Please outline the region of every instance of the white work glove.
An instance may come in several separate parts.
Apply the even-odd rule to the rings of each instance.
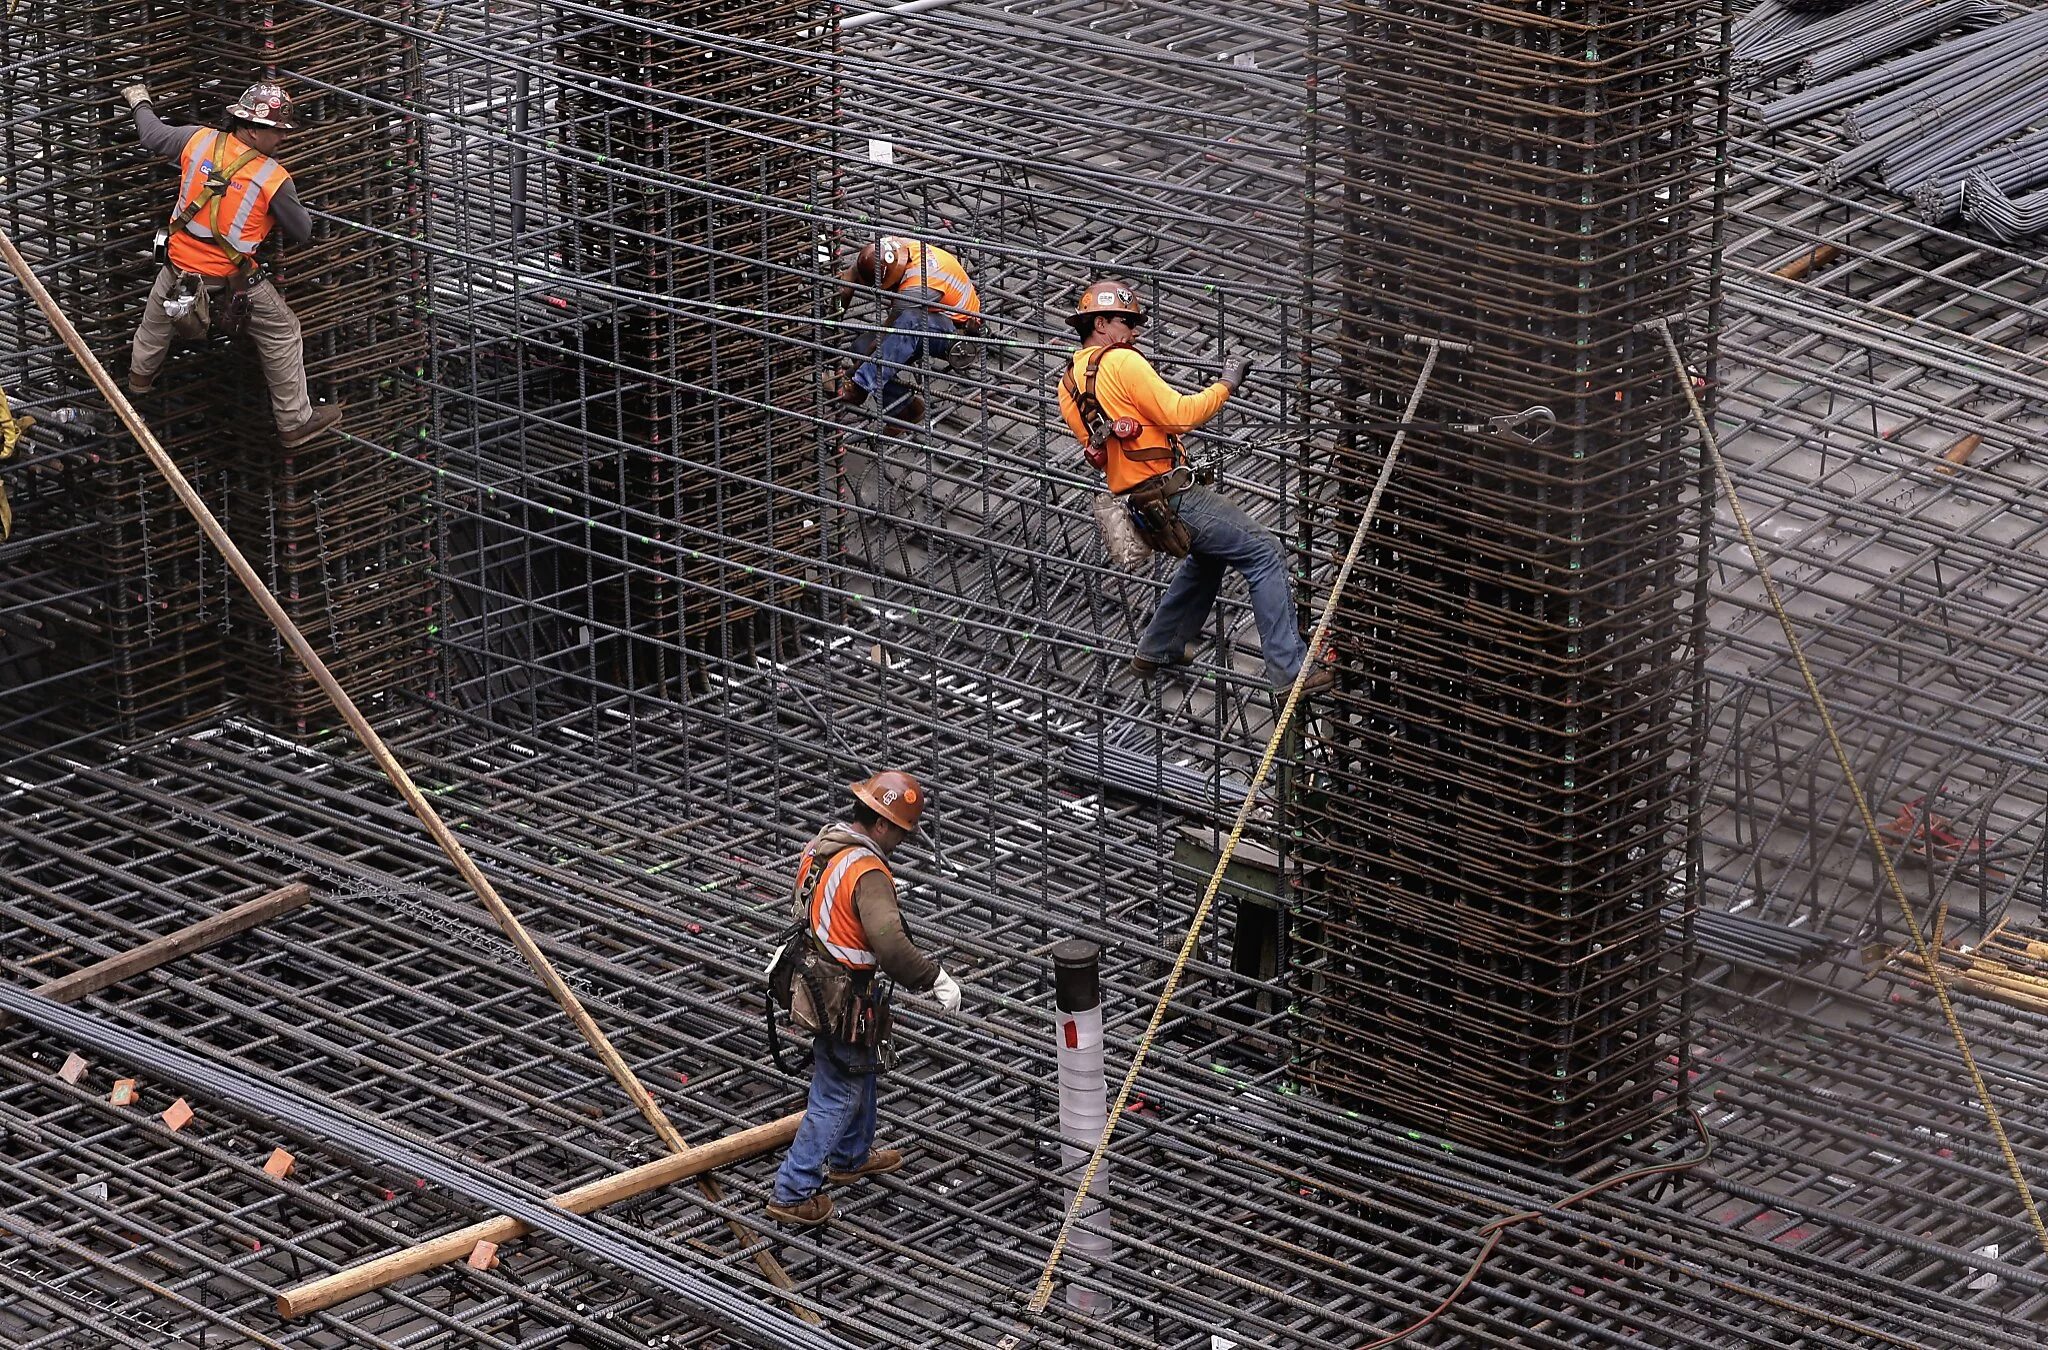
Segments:
[[[118,93],[132,110],[142,104],[152,101],[152,94],[145,83],[139,81],[121,87]]]
[[[962,988],[958,981],[942,968],[939,972],[929,992],[931,998],[946,1012],[958,1012],[961,1006]]]

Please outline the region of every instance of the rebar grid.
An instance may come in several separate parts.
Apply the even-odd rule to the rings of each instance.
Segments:
[[[649,1141],[524,971],[449,942],[421,949],[426,911],[489,943],[463,902],[438,895],[435,862],[362,769],[233,725],[106,769],[82,769],[20,790],[1,834],[18,891],[7,911],[26,928],[4,955],[11,977],[51,975],[127,941],[290,875],[321,891],[318,907],[103,1000],[133,1026],[220,1054],[546,1187],[642,1159]],[[1284,1075],[1246,1055],[1213,1001],[1192,994],[1174,1020],[1175,1059],[1152,1078],[1119,1165],[1147,1189],[1119,1200],[1118,1322],[1066,1326],[1077,1344],[1189,1344],[1216,1327],[1307,1345],[1344,1345],[1439,1296],[1471,1223],[1543,1193],[1545,1173],[1363,1122],[1287,1092]],[[642,750],[644,779],[621,775],[613,746],[508,737],[424,721],[403,739],[409,759],[446,780],[440,798],[556,957],[594,988],[593,1005],[679,1122],[718,1132],[782,1109],[796,1088],[767,1069],[752,1001],[752,957],[779,914],[779,876],[801,841],[792,824],[768,819],[712,875],[673,868],[678,818],[722,808]],[[859,1195],[830,1242],[782,1244],[800,1289],[836,1311],[835,1325],[899,1345],[964,1345],[993,1327],[1049,1227],[1057,1124],[1043,1069],[1045,955],[1027,936],[1085,913],[1094,896],[1019,905],[955,880],[1002,870],[984,842],[946,832],[910,871],[914,911],[945,929],[991,1011],[968,1033],[913,1017],[908,1060],[884,1103],[919,1159],[905,1180]],[[266,1299],[279,1285],[474,1216],[401,1178],[209,1109],[179,1137],[103,1101],[108,1065],[76,1092],[48,1078],[62,1047],[32,1040],[0,1109],[44,1144],[12,1178],[23,1217],[80,1242],[122,1229],[76,1193],[108,1180],[133,1231],[106,1249],[265,1335],[318,1345],[317,1328],[276,1325]],[[2024,1344],[2042,1280],[1979,1255],[2005,1293],[1980,1307],[1974,1272],[1928,1259],[1941,1290],[1889,1270],[1878,1246],[1819,1261],[1757,1219],[1720,1223],[1766,1163],[1680,1194],[1697,1213],[1619,1197],[1503,1259],[1478,1300],[1446,1317],[1442,1335],[1470,1344],[1616,1344],[1653,1317],[1668,1345],[1740,1344],[1793,1328],[1828,1340],[1835,1319],[1932,1344]],[[517,1254],[481,1287],[471,1271],[428,1277],[335,1313],[355,1335],[465,1334],[552,1323],[556,1302],[594,1297],[554,1248]],[[693,1195],[665,1191],[635,1206],[628,1221],[754,1282]],[[1994,1216],[1996,1164],[1977,1147],[1956,1164],[1927,1164],[1994,1205],[1929,1237],[1929,1251],[1979,1248],[2019,1230]],[[1120,934],[1112,1053],[1127,1052],[1164,950]],[[603,1286],[611,1334],[577,1326],[593,1345],[673,1333],[614,1272]],[[1929,1202],[1902,1165],[1844,1223]],[[1847,1131],[1875,1151],[1914,1149],[1916,1118],[1885,1116]],[[298,1183],[273,1186],[257,1169],[280,1142],[301,1156]],[[766,1162],[737,1170],[730,1204],[742,1211],[766,1186]],[[797,810],[827,808],[835,783],[777,785]],[[1289,1293],[1313,1311],[1244,1291],[1234,1275]],[[1709,1063],[1767,1053],[1732,1034]],[[1802,1213],[1812,1184],[1787,1181],[1783,1213]],[[176,1090],[144,1076],[145,1106],[158,1110]],[[1868,1260],[1874,1286],[1844,1290],[1842,1273]],[[676,737],[668,754],[700,761],[710,748]],[[1860,1042],[1872,1058],[1897,1035],[1882,1025]],[[772,772],[733,747],[735,777]],[[1811,1131],[1837,1118],[1821,1095]],[[1761,1287],[1794,1311],[1743,1294]],[[1761,1128],[1753,1148],[1782,1158]]]
[[[651,90],[557,58],[570,35],[640,33],[817,72],[814,38],[684,30],[673,6],[275,7],[418,42],[419,94],[358,89],[309,63],[284,74],[421,135],[433,314],[425,439],[349,447],[431,468],[444,700],[405,735],[606,1023],[693,1135],[784,1111],[798,1089],[765,1069],[754,980],[788,860],[855,771],[900,758],[940,787],[933,854],[911,859],[913,921],[969,970],[979,1021],[907,1020],[914,1051],[883,1109],[914,1146],[906,1180],[845,1196],[847,1224],[777,1248],[838,1330],[906,1346],[992,1342],[1056,1221],[1041,948],[1083,930],[1112,947],[1113,1061],[1148,1006],[1220,812],[1266,723],[1249,626],[1231,594],[1195,681],[1143,692],[1115,676],[1156,585],[1101,565],[1083,512],[1087,482],[1047,406],[1063,304],[1094,264],[1135,272],[1161,302],[1148,341],[1183,384],[1233,336],[1297,369],[1302,36],[1270,7],[1075,4],[959,5],[842,34],[836,105],[742,123],[724,181],[648,153],[595,162],[578,129],[650,109],[667,139],[752,103],[748,85]],[[1777,537],[1831,682],[1895,809],[1923,793],[1943,820],[1918,850],[1973,936],[2029,877],[2040,834],[2032,768],[2027,435],[2037,414],[2030,259],[1883,215],[1859,189],[1821,192],[1814,129],[1740,138],[1718,407],[1749,494],[1823,522]],[[30,789],[2,872],[38,879],[0,929],[10,979],[37,979],[294,875],[342,898],[100,1000],[99,1008],[424,1130],[534,1185],[563,1185],[641,1156],[637,1123],[358,767],[233,726],[105,767],[105,751],[9,750]],[[1979,1251],[2025,1240],[1939,1054],[1901,1040],[1919,1020],[1844,951],[1797,976],[1723,968],[1694,1032],[1698,1092],[1729,1113],[1714,1179],[1595,1205],[1504,1251],[1420,1345],[2026,1345],[2038,1340],[2040,1275]],[[1380,1127],[1284,1090],[1291,929],[1270,916],[1295,864],[1292,839],[1271,829],[1236,916],[1208,947],[1116,1166],[1150,1188],[1119,1200],[1116,1267],[1066,1270],[1126,1299],[1115,1324],[1061,1323],[1076,1345],[1349,1344],[1425,1312],[1462,1272],[1472,1224],[1572,1188],[1545,1172]],[[8,1058],[7,1126],[30,1119],[51,1143],[0,1177],[7,1205],[83,1242],[100,1215],[64,1145],[132,1188],[122,1217],[146,1230],[95,1249],[284,1343],[710,1344],[612,1271],[532,1243],[496,1272],[427,1275],[302,1327],[266,1317],[276,1286],[479,1216],[303,1140],[301,1185],[276,1187],[254,1172],[277,1132],[214,1110],[175,1137],[122,1110],[48,1082],[62,1046]],[[842,252],[873,222],[962,249],[1002,322],[979,370],[928,376],[930,427],[838,426],[805,386],[774,414],[762,387],[622,364],[615,332],[743,344],[801,371],[877,318],[820,324],[823,254],[737,250],[781,267],[804,302],[767,304],[771,266],[741,296],[639,282],[609,260],[662,257],[650,238],[708,196],[768,239],[790,217]],[[1717,557],[1707,882],[1713,900],[1838,939],[1885,931],[1843,812],[1734,560]],[[0,1240],[0,1317],[55,1346],[90,1324],[131,1345],[166,1341],[95,1309],[118,1302],[197,1340],[204,1317],[20,1232]],[[711,421],[801,446],[800,478],[630,438],[635,410],[709,395]],[[664,1192],[627,1216],[754,1289],[751,1267],[693,1195]],[[1290,455],[1261,452],[1231,486],[1292,538],[1301,476]],[[2024,1098],[2037,1056],[2002,1002],[1970,1010],[1995,1050],[1994,1087]],[[1299,426],[1305,391],[1265,367],[1223,426]],[[302,178],[325,231],[397,234],[306,163]],[[766,538],[737,503],[684,518],[685,489],[762,493],[801,534]],[[713,619],[676,652],[658,652],[633,596]],[[744,161],[798,147],[805,190],[765,202]],[[1849,252],[1799,283],[1766,276],[1839,234]],[[1972,431],[1987,441],[1952,478],[1925,466]],[[728,1207],[751,1213],[768,1172],[740,1168]],[[2023,1099],[2011,1105],[2030,1166],[2042,1143]],[[154,189],[119,224],[138,233],[162,206]]]

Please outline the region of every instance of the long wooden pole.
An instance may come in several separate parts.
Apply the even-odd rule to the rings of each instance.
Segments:
[[[307,903],[312,891],[303,883],[292,883],[210,916],[38,986],[34,992],[55,1002],[72,1003],[128,978],[241,933]],[[6,1026],[12,1018],[0,1013],[0,1027]]]
[[[671,1153],[687,1151],[685,1141],[433,807],[156,438],[4,231],[0,231],[0,254],[173,492],[421,823]],[[777,1287],[790,1290],[794,1283],[766,1248],[756,1254],[756,1264]],[[742,1243],[758,1240],[751,1231],[734,1219],[729,1226]],[[703,1176],[699,1187],[714,1203],[721,1198],[715,1182]],[[796,1306],[797,1315],[816,1321],[810,1310]]]
[[[275,1302],[281,1317],[294,1318],[325,1309],[408,1276],[466,1259],[480,1240],[501,1244],[529,1234],[528,1226],[518,1220],[500,1215],[284,1290]],[[748,1159],[788,1144],[802,1119],[799,1112],[601,1179],[551,1197],[550,1203],[576,1214],[586,1214],[680,1180]]]

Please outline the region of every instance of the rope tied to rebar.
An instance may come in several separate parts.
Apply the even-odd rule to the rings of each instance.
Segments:
[[[1027,1309],[1033,1318],[1045,1312],[1054,1288],[1055,1274],[1139,1076],[1195,950],[1230,863],[1259,800],[1259,795],[1301,702],[1303,686],[1321,659],[1337,606],[1346,589],[1378,510],[1442,350],[1470,351],[1468,345],[1424,337],[1426,354],[1396,435],[1389,446],[1307,646],[1307,650],[1245,793],[1230,831],[1147,1024],[1057,1234]],[[1007,1348],[1019,1343],[1014,1335],[999,1343]]]
[[[1866,833],[1886,887],[1899,908],[1927,978],[2024,1209],[2044,1253],[2048,1253],[2048,1230],[1952,1001],[1936,948],[1932,945],[1904,888],[1816,677],[1808,661],[1734,485],[1719,443],[1700,403],[1668,320],[1659,317],[1638,327],[1656,331],[1663,340],[1721,492],[1754,565],[1766,599],[1779,624]]]

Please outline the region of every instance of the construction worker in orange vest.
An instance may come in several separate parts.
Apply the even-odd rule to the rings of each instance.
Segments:
[[[885,294],[890,310],[890,328],[886,334],[863,334],[850,345],[868,359],[850,372],[838,369],[828,379],[830,394],[843,404],[858,407],[874,394],[884,415],[915,423],[924,417],[924,398],[906,379],[908,371],[928,357],[946,359],[953,368],[965,367],[972,352],[972,343],[955,350],[957,336],[977,337],[983,329],[980,294],[960,257],[942,248],[898,235],[884,235],[864,246],[840,276],[834,316],[845,317],[857,287],[875,287]]]
[[[903,1164],[899,1149],[875,1149],[877,1077],[893,1060],[889,987],[879,976],[930,997],[949,1013],[961,1007],[961,985],[917,946],[904,924],[887,858],[916,830],[926,805],[925,791],[913,776],[893,770],[852,785],[851,820],[825,827],[803,853],[792,895],[798,919],[805,923],[806,962],[794,988],[792,1016],[813,1029],[814,1068],[805,1115],[775,1179],[767,1214],[781,1223],[808,1226],[825,1222],[834,1207],[822,1188],[896,1170]]]
[[[1250,373],[1250,361],[1236,356],[1225,361],[1218,380],[1199,393],[1182,395],[1165,382],[1135,346],[1146,314],[1134,287],[1125,280],[1104,277],[1084,289],[1069,320],[1083,346],[1073,354],[1058,386],[1061,413],[1091,463],[1105,472],[1109,489],[1125,503],[1154,549],[1182,558],[1128,668],[1146,678],[1164,666],[1192,664],[1226,568],[1236,568],[1247,581],[1269,681],[1277,691],[1291,687],[1307,654],[1298,626],[1285,554],[1272,533],[1210,487],[1196,482],[1181,437],[1213,419]],[[1303,692],[1325,688],[1334,681],[1328,668],[1310,674]]]
[[[285,447],[301,447],[333,429],[342,418],[339,406],[314,407],[309,398],[300,323],[255,255],[275,227],[294,245],[310,242],[313,227],[289,173],[273,156],[293,124],[290,98],[278,84],[266,81],[251,85],[227,111],[223,128],[171,125],[157,117],[147,85],[134,82],[119,91],[132,110],[144,148],[179,165],[181,188],[162,242],[162,262],[132,344],[128,388],[138,395],[151,392],[175,335],[205,337],[208,312],[231,336],[238,323],[253,339],[263,366],[281,442]]]

